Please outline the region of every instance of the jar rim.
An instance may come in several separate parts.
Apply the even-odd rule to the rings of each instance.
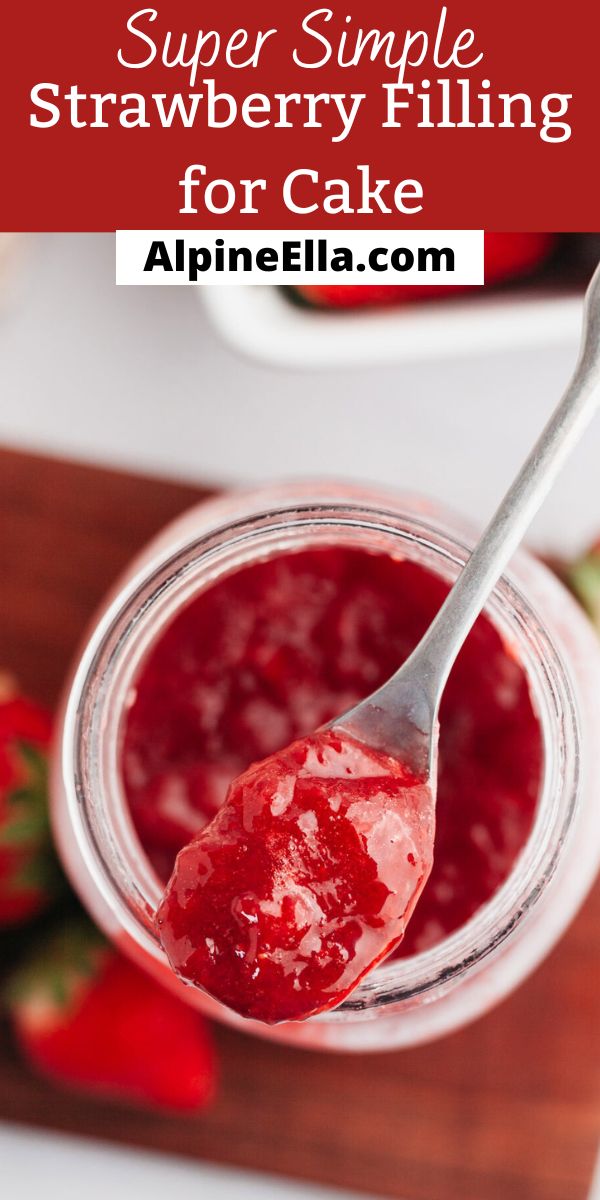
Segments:
[[[447,579],[455,578],[469,553],[476,536],[460,518],[443,514],[432,501],[383,492],[384,503],[393,499],[393,507],[381,507],[382,495],[362,491],[357,498],[331,498],[282,502],[208,528],[168,549],[164,544],[115,595],[92,633],[77,670],[66,705],[62,751],[62,773],[73,830],[90,874],[121,925],[148,954],[166,962],[151,919],[162,890],[137,837],[122,790],[118,751],[128,689],[148,648],[173,617],[197,591],[199,575],[205,588],[225,573],[253,560],[288,551],[304,537],[301,548],[358,537],[402,550],[402,556],[418,561],[421,554]],[[541,728],[544,752],[544,773],[533,827],[506,880],[466,923],[428,951],[380,964],[339,1007],[310,1021],[340,1021],[358,1013],[409,1005],[422,995],[441,995],[495,952],[527,917],[551,879],[575,812],[579,788],[579,725],[573,684],[560,654],[541,617],[521,590],[532,573],[561,588],[548,570],[521,550],[493,592],[484,611],[502,637],[518,647]],[[242,559],[250,546],[254,556]]]

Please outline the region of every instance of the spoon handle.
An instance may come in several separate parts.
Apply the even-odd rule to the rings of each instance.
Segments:
[[[412,657],[411,665],[424,683],[431,707],[434,713],[453,663],[467,635],[567,458],[579,440],[600,403],[600,264],[596,270],[586,293],[580,351],[574,374],[562,398],[470,556],[450,593]]]

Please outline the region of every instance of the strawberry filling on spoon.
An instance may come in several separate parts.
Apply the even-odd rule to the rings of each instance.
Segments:
[[[304,738],[248,768],[231,785],[225,803],[209,825],[180,852],[156,917],[161,943],[180,978],[202,988],[240,1015],[269,1023],[302,1019],[338,1005],[370,970],[398,946],[432,867],[435,817],[434,798],[428,781],[415,777],[403,764],[331,728]]]

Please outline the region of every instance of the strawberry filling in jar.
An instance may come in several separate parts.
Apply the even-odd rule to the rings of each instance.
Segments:
[[[252,993],[250,972],[243,1005],[226,979],[227,1006],[177,979],[157,936],[155,916],[179,852],[220,812],[230,784],[255,761],[274,755],[328,723],[386,680],[403,662],[430,624],[475,540],[474,532],[430,502],[362,488],[295,485],[211,500],[181,517],[141,555],[113,593],[90,635],[65,702],[61,756],[57,758],[54,783],[54,822],[66,867],[92,914],[121,947],[202,1010],[261,1035],[331,1049],[371,1049],[414,1044],[456,1028],[493,1005],[531,970],[562,932],[594,877],[600,851],[592,796],[599,766],[595,734],[600,718],[600,652],[587,620],[548,569],[521,552],[469,636],[447,684],[440,715],[440,745],[433,863],[397,947],[331,1010],[305,1020],[269,1025],[269,1011]],[[241,910],[230,915],[233,930],[251,918]],[[218,820],[213,827],[215,862],[219,861]],[[227,936],[228,909],[219,920]]]

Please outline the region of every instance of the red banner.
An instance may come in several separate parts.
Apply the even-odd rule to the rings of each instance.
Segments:
[[[427,0],[401,5],[358,0],[333,8],[295,0],[202,7],[188,0],[137,8],[135,0],[107,0],[99,9],[66,0],[59,5],[11,5],[3,20],[5,48],[2,118],[6,182],[0,198],[0,227],[5,229],[98,230],[129,228],[472,228],[587,230],[599,227],[600,173],[594,167],[598,139],[597,58],[598,14],[592,0],[574,0],[559,22],[538,0],[505,0],[501,6],[465,0],[447,7]]]

